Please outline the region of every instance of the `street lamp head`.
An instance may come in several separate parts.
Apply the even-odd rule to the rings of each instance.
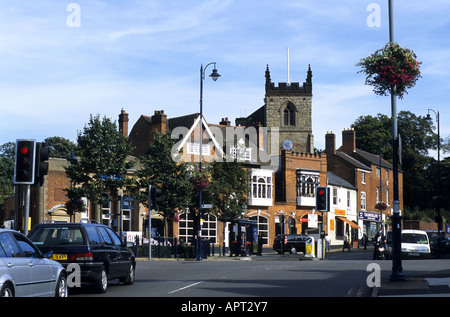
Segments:
[[[429,113],[428,113],[426,117],[427,120],[431,120],[431,117]]]
[[[215,81],[221,76],[217,71],[218,70],[214,67],[213,71],[212,72],[209,76]]]

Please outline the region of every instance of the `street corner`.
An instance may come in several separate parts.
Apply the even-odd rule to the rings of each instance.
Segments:
[[[431,293],[429,284],[425,278],[417,277],[419,278],[406,278],[402,280],[397,281],[389,279],[383,279],[381,282],[381,286],[374,292],[376,297],[381,297],[400,296],[423,295],[427,295]]]

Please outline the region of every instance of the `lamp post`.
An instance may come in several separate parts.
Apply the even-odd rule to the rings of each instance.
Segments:
[[[436,219],[435,218],[437,225],[438,232],[438,236],[437,245],[438,245],[437,252],[437,256],[440,257],[441,255],[441,239],[442,223],[442,219],[440,211],[440,184],[441,180],[440,169],[440,130],[439,111],[435,111],[431,109],[428,109],[427,119],[431,121],[430,111],[434,112],[434,113],[436,117],[437,126],[438,146],[438,172],[437,176],[438,180],[437,189],[437,198],[435,202],[435,206],[437,214]]]
[[[391,281],[401,281],[405,279],[403,272],[401,256],[401,219],[399,207],[400,203],[399,199],[398,170],[398,150],[399,146],[398,141],[398,132],[396,96],[396,86],[394,86],[391,91],[391,101],[392,135],[393,147],[392,145],[393,159],[393,187],[394,191],[393,206],[393,215],[391,216],[392,224],[392,268]],[[388,0],[389,8],[389,40],[392,44],[394,41],[394,29],[393,6],[393,0]]]
[[[213,64],[214,66],[212,73],[209,76],[215,81],[221,76],[217,71],[216,66],[216,62],[212,62],[203,67],[201,64],[200,73],[200,132],[199,157],[199,168],[200,174],[202,171],[202,157],[203,135],[203,81],[205,78],[205,71],[208,66]],[[202,228],[201,224],[202,214],[202,189],[200,185],[199,194],[199,210],[198,217],[197,254],[197,261],[202,261],[202,238],[201,234]]]

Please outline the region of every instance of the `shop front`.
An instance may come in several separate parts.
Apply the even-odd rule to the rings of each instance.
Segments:
[[[358,214],[358,219],[363,222],[362,223],[362,233],[367,235],[366,236],[368,237],[369,241],[373,239],[377,232],[382,229],[383,218],[381,213],[377,212],[363,211],[359,211]]]

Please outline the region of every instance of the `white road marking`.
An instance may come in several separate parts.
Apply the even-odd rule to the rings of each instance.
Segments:
[[[169,292],[168,294],[170,294],[186,289],[190,287],[192,287],[201,283],[203,283],[203,281],[199,281],[199,282],[194,283],[178,289],[174,290]]]

